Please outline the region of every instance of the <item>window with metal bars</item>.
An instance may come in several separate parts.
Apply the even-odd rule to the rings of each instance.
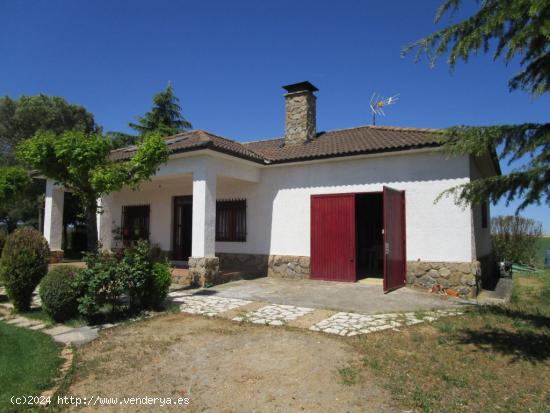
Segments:
[[[141,239],[148,240],[149,236],[150,206],[148,205],[140,205],[136,206],[122,206],[122,227],[121,232],[123,243],[126,245],[132,245],[136,241]]]
[[[216,202],[216,241],[223,241],[246,242],[246,200],[221,200]]]

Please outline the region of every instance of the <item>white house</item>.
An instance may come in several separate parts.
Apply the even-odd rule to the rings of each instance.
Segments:
[[[284,86],[286,107],[285,136],[277,139],[243,143],[223,138],[199,129],[165,138],[171,156],[150,182],[143,183],[139,190],[124,189],[100,200],[103,211],[98,220],[100,240],[104,248],[111,249],[139,238],[147,238],[175,260],[188,261],[190,273],[198,280],[217,281],[220,269],[233,268],[281,277],[350,281],[373,276],[383,277],[385,290],[396,288],[407,282],[425,287],[453,288],[462,295],[474,295],[483,271],[488,274],[491,254],[488,205],[461,208],[450,198],[435,199],[444,190],[475,179],[500,173],[498,163],[490,152],[479,158],[465,156],[449,157],[441,148],[441,136],[436,130],[369,126],[323,132],[316,131],[316,88],[308,82]],[[47,186],[44,234],[53,250],[61,248],[61,223],[63,200],[62,191],[49,180]],[[112,151],[115,160],[131,157],[135,146]]]

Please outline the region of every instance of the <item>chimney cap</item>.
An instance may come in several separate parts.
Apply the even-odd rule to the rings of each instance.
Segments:
[[[304,81],[302,82],[296,83],[283,86],[283,89],[290,93],[304,91],[315,92],[319,90],[312,84],[308,81]]]

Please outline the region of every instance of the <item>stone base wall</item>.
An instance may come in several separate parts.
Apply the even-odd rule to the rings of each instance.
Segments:
[[[59,263],[63,261],[64,255],[64,251],[62,250],[50,250],[50,258],[49,262],[53,264],[54,263]]]
[[[260,254],[246,254],[224,253],[217,253],[219,260],[219,266],[222,271],[237,271],[245,275],[260,276],[266,276],[268,271],[268,266],[269,256]]]
[[[189,275],[192,281],[192,284],[199,287],[203,287],[209,285],[215,285],[223,282],[219,269],[219,257],[190,257],[188,262],[189,266]]]
[[[268,263],[268,276],[273,277],[296,279],[306,279],[310,277],[310,257],[303,256],[270,255]]]
[[[481,286],[481,266],[479,261],[455,263],[451,262],[439,262],[409,261],[407,264],[407,283],[414,286],[433,291],[445,291],[450,295],[457,295],[463,297],[475,297]]]

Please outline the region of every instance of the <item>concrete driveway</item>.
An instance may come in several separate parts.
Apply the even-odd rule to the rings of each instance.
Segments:
[[[309,280],[292,280],[266,277],[250,280],[243,280],[231,282],[200,291],[198,294],[263,302],[350,312],[366,314],[405,312],[453,308],[467,305],[465,301],[457,299],[416,291],[406,287],[384,294],[381,285],[377,285]]]

